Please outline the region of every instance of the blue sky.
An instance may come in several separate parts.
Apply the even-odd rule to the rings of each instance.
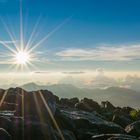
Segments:
[[[35,54],[35,58],[32,62],[40,71],[53,70],[95,70],[99,68],[103,68],[109,71],[139,71],[140,69],[140,23],[140,0],[72,0],[22,0],[23,8],[23,21],[25,45],[28,40],[31,32],[34,26],[38,19],[40,20],[36,33],[38,34],[34,39],[34,44],[37,44],[43,37],[51,32],[50,37],[38,46],[31,54]],[[0,0],[0,16],[8,26],[9,30],[15,34],[15,41],[19,40],[19,0]],[[1,21],[0,23],[0,40],[5,41],[9,41],[10,39]],[[9,62],[10,56],[5,55],[5,57],[0,57],[1,63],[1,71],[5,70],[10,65],[7,61]],[[1,52],[8,53],[7,49],[1,45],[0,50]],[[30,71],[35,71],[33,67]]]
[[[113,43],[132,43],[139,42],[140,16],[139,17],[140,11],[139,7],[140,3],[139,0],[109,0],[61,0],[23,0],[23,9],[24,17],[28,16],[28,20],[30,24],[34,24],[40,15],[42,15],[42,19],[41,21],[43,25],[46,24],[46,28],[50,28],[62,22],[67,18],[71,17],[70,21],[65,24],[61,30],[54,35],[54,39],[55,38],[59,40],[62,40],[62,36],[67,43],[71,41],[71,42],[82,41],[90,44],[97,43],[97,44],[106,42]],[[1,0],[0,9],[1,16],[8,16],[12,20],[18,20],[19,4],[18,0]]]

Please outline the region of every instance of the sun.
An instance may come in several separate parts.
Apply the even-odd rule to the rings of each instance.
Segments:
[[[21,51],[17,52],[15,55],[15,59],[17,64],[27,64],[30,60],[30,56],[27,52]]]

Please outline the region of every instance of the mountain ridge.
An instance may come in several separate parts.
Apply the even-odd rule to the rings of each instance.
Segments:
[[[77,97],[80,99],[84,98],[85,97],[94,99],[100,102],[103,100],[109,100],[109,101],[114,103],[115,105],[122,106],[126,105],[131,106],[137,108],[140,106],[139,100],[140,98],[140,92],[138,92],[134,90],[126,88],[120,87],[109,87],[105,89],[99,89],[83,88],[79,88],[73,85],[69,84],[63,84],[45,85],[39,85],[35,83],[30,83],[20,86],[22,88],[28,91],[32,91],[42,89],[46,89],[53,92],[53,93],[62,98],[70,98]]]

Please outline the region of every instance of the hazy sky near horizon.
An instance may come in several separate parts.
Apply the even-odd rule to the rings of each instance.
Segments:
[[[140,4],[140,0],[69,0],[22,0],[23,16],[23,26],[24,46],[27,45],[33,31],[32,42],[28,47],[29,48],[38,45],[30,54],[33,58],[29,61],[35,66],[29,66],[30,72],[36,71],[44,73],[46,71],[95,71],[99,68],[103,68],[107,71],[117,71],[133,73],[136,72],[139,76],[140,66]],[[16,64],[11,61],[14,57],[9,49],[2,44],[4,43],[10,47],[8,48],[16,49],[12,42],[16,42],[18,47],[20,40],[20,4],[19,0],[0,0],[0,45],[0,72],[16,72],[15,70]],[[9,35],[11,33],[13,37],[12,41]]]

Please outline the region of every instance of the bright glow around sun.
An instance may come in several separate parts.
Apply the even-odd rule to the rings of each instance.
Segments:
[[[26,52],[20,51],[18,52],[17,52],[15,56],[16,62],[16,63],[21,64],[25,64],[29,62],[30,58],[29,54]]]

